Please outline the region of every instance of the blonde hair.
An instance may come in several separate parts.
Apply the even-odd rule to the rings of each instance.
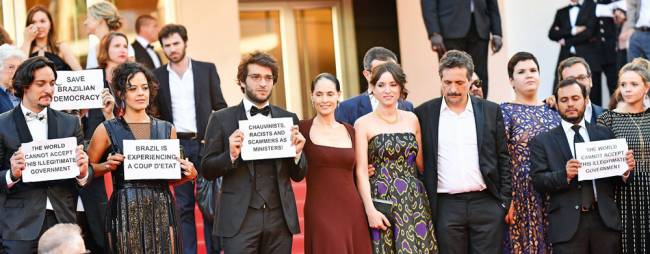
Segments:
[[[96,19],[101,19],[105,20],[108,26],[109,30],[113,31],[117,30],[122,27],[121,17],[116,6],[109,2],[102,1],[94,4],[88,7],[88,15],[90,15]]]
[[[634,72],[640,76],[645,84],[647,85],[650,81],[650,61],[647,60],[639,57],[640,58],[635,58],[632,62],[628,63],[621,68],[619,72],[619,77],[623,75],[624,73],[629,71]]]

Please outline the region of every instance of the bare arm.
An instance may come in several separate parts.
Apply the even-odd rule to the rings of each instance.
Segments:
[[[64,43],[60,43],[59,46],[59,56],[70,66],[72,70],[82,70],[82,68],[73,52],[70,47],[66,44]]]

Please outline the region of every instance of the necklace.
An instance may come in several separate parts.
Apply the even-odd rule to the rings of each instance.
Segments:
[[[397,114],[394,120],[389,120],[383,117],[378,111],[374,111],[375,115],[385,122],[389,124],[396,124],[399,120],[399,112],[397,112]]]
[[[640,127],[634,119],[631,114],[627,114],[637,129],[638,131],[640,141],[641,151],[641,159],[645,161],[644,151],[645,145],[643,134]]]

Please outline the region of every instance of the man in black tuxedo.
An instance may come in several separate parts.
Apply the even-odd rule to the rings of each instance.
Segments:
[[[243,161],[239,154],[243,143],[243,133],[238,126],[238,121],[245,119],[263,121],[268,118],[292,117],[295,125],[299,121],[295,114],[269,104],[269,99],[278,77],[278,63],[268,54],[256,52],[245,57],[239,64],[237,78],[244,96],[241,104],[212,113],[206,132],[206,147],[201,166],[203,176],[210,181],[222,176],[221,199],[215,219],[214,231],[223,238],[224,253],[291,253],[292,243],[292,235],[300,232],[294,194],[291,185],[291,180],[301,181],[306,173],[306,159],[302,152],[305,139],[298,131],[297,124],[292,127],[292,141],[296,148],[296,156],[291,158]]]
[[[0,115],[0,160],[2,167],[0,174],[4,179],[0,181],[0,203],[3,207],[0,211],[0,226],[3,238],[2,246],[7,253],[36,253],[37,249],[38,239],[43,232],[58,223],[76,223],[77,188],[84,186],[93,179],[93,171],[88,166],[88,160],[82,145],[78,146],[76,154],[80,175],[73,179],[28,183],[22,182],[22,172],[25,168],[25,157],[20,144],[41,140],[76,137],[78,144],[82,144],[83,136],[78,118],[49,108],[53,96],[56,77],[55,64],[43,57],[33,57],[22,63],[15,73],[13,84],[17,97],[21,98],[20,105],[11,110]]]
[[[422,133],[424,164],[423,182],[426,188],[435,224],[440,253],[501,253],[506,213],[511,208],[510,203],[512,198],[510,158],[506,146],[505,130],[502,114],[497,104],[469,95],[470,81],[474,67],[471,58],[467,53],[451,49],[441,58],[439,71],[442,81],[443,97],[428,101],[416,108],[415,112],[419,119]]]
[[[488,45],[491,38],[492,44],[491,48],[493,53],[499,52],[503,45],[500,15],[497,0],[421,0],[422,12],[426,27],[433,51],[437,52],[439,59],[445,51],[454,49],[464,51],[470,54],[476,67],[476,72],[483,83],[482,90],[486,99],[488,95]]]
[[[601,41],[598,30],[598,23],[595,12],[596,4],[591,0],[571,0],[571,4],[557,11],[552,25],[547,36],[552,40],[558,42],[561,46],[558,59],[558,64],[569,57],[576,56],[584,58],[591,68],[593,84],[590,95],[591,100],[597,105],[601,105],[602,101],[601,86],[602,80],[601,76],[602,56],[600,47]],[[557,84],[559,77],[556,75],[554,84]]]
[[[154,70],[162,65],[162,62],[159,55],[154,49],[153,42],[158,39],[159,28],[157,19],[150,15],[141,15],[136,19],[135,26],[135,30],[137,35],[132,45],[135,55],[135,61],[143,65],[151,70]]]
[[[168,24],[163,27],[159,34],[159,40],[170,63],[155,70],[154,73],[159,82],[159,92],[156,99],[160,119],[173,122],[185,154],[195,165],[199,165],[205,130],[211,113],[227,107],[220,86],[220,81],[215,64],[193,60],[186,53],[188,37],[186,28],[182,25]],[[180,215],[182,230],[184,254],[197,253],[197,247],[194,211],[195,203],[194,182],[189,182],[175,187],[176,202]],[[208,249],[218,249],[218,242],[213,245],[211,241],[211,225],[204,220],[204,230],[206,242]]]
[[[378,103],[377,99],[374,98],[371,92],[372,88],[372,84],[369,83],[372,73],[373,68],[387,62],[392,62],[397,63],[397,57],[393,52],[386,48],[377,46],[368,50],[364,56],[362,73],[368,82],[368,87],[367,91],[341,102],[337,108],[336,107],[335,116],[336,120],[353,125],[357,119],[373,111],[377,107]],[[413,104],[407,100],[401,99],[398,102],[398,109],[409,111],[413,111]]]
[[[576,80],[569,79],[560,82],[554,92],[557,102],[558,110],[562,118],[561,125],[545,133],[538,135],[529,143],[531,148],[531,175],[534,188],[538,191],[550,195],[549,218],[549,229],[548,236],[553,245],[553,252],[558,253],[620,253],[620,232],[622,228],[618,209],[614,201],[614,186],[628,181],[635,164],[631,150],[627,154],[628,171],[621,177],[614,177],[578,182],[577,176],[580,163],[574,155],[575,143],[611,139],[615,138],[613,132],[608,128],[584,122],[584,115],[587,93],[585,87],[578,84]]]

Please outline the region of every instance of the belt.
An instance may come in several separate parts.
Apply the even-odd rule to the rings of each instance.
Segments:
[[[650,27],[646,26],[643,26],[639,27],[634,28],[639,31],[646,32],[650,32]]]
[[[196,133],[190,132],[178,132],[177,134],[177,138],[180,139],[189,140],[196,139],[197,135]]]

